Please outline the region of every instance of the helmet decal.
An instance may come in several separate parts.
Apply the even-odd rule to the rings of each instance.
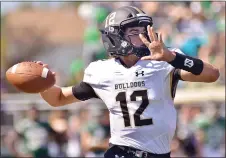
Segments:
[[[105,28],[111,25],[114,25],[114,20],[116,13],[117,12],[114,12],[112,13],[108,16],[107,16],[105,24]]]

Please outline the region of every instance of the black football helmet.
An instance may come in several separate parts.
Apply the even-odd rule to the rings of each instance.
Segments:
[[[150,41],[149,36],[148,38],[147,27],[148,25],[152,26],[153,25],[152,18],[147,15],[141,10],[135,7],[129,6],[124,6],[110,13],[106,18],[104,22],[101,26],[100,31],[101,31],[103,44],[107,52],[112,56],[126,56],[130,54],[134,54],[139,57],[146,56],[150,54],[150,52],[148,48],[143,44],[142,46],[135,46],[131,41],[131,40],[127,40],[125,37],[125,31],[126,28],[137,27],[143,27],[145,28],[145,32],[141,33]],[[135,34],[126,35],[129,39],[131,38],[129,37]]]

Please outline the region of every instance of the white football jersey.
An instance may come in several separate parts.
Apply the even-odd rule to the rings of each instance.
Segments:
[[[118,60],[113,58],[113,59],[94,61],[86,68],[83,81],[91,85],[95,92],[106,105],[110,113],[110,118],[111,134],[110,143],[118,145],[130,146],[131,147],[158,154],[166,153],[170,152],[170,144],[175,132],[176,126],[176,113],[171,92],[171,72],[175,68],[166,62],[161,61],[139,60],[135,65],[130,68],[124,67]],[[173,50],[182,53],[177,48]]]

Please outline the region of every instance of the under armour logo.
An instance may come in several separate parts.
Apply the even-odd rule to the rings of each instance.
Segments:
[[[186,66],[190,68],[194,66],[194,64],[193,60],[188,59],[186,58],[184,62],[184,66]]]
[[[144,71],[138,72],[138,71],[134,73],[136,73],[136,77],[138,77],[140,75],[144,76]]]

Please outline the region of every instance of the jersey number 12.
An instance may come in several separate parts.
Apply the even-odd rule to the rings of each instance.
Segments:
[[[133,116],[134,116],[134,120],[135,126],[137,126],[152,125],[153,123],[152,118],[146,119],[141,119],[140,116],[147,107],[149,104],[149,102],[147,94],[147,90],[141,90],[139,91],[135,91],[131,94],[130,99],[132,101],[136,101],[136,97],[140,96],[141,98],[142,96],[142,101],[139,107],[136,111]],[[116,101],[119,101],[123,116],[124,120],[125,127],[131,126],[129,114],[126,99],[126,93],[124,92],[120,92],[116,97]]]

